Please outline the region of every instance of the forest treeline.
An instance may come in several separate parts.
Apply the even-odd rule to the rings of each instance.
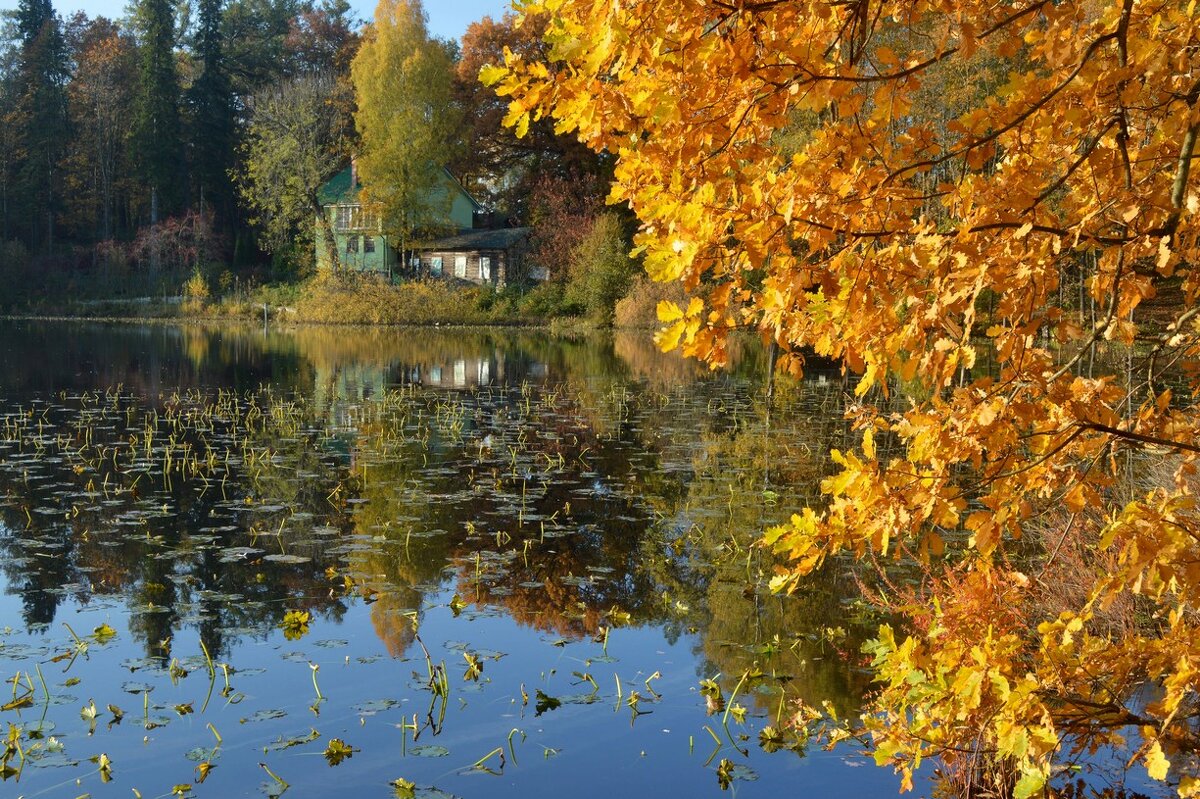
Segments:
[[[41,290],[41,297],[113,295],[167,273],[177,294],[188,276],[203,271],[213,292],[236,283],[294,280],[312,272],[314,223],[319,187],[358,155],[371,197],[385,203],[384,231],[413,236],[412,196],[423,191],[429,165],[444,164],[493,214],[494,223],[535,226],[531,258],[552,276],[551,306],[562,306],[579,245],[590,235],[628,240],[628,221],[602,209],[609,163],[570,137],[555,135],[549,120],[534,124],[521,139],[501,124],[507,105],[477,81],[481,66],[502,61],[505,47],[532,57],[544,56],[540,25],[486,18],[472,24],[460,42],[431,37],[420,2],[383,2],[376,13],[378,23],[357,19],[346,0],[137,0],[122,19],[59,13],[48,0],[24,0],[0,18],[0,273],[11,297]],[[573,291],[575,310],[587,310],[587,286]],[[605,292],[620,291],[631,276],[625,267]],[[419,68],[395,53],[422,53]]]

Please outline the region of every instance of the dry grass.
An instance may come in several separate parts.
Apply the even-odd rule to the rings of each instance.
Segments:
[[[507,303],[496,302],[498,295],[492,289],[483,287],[457,287],[441,281],[421,281],[392,286],[383,282],[366,279],[349,281],[318,279],[308,285],[295,305],[295,320],[305,322],[352,324],[455,324],[470,325],[522,322],[509,309]]]
[[[640,328],[647,329],[656,328],[661,325],[657,316],[657,308],[660,301],[667,300],[683,305],[686,299],[682,286],[677,280],[667,283],[656,283],[644,275],[638,275],[633,281],[629,290],[623,298],[617,302],[615,310],[614,326],[618,328]]]

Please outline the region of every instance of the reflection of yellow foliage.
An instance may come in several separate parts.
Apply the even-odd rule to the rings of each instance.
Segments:
[[[664,353],[655,345],[652,337],[641,331],[620,330],[614,333],[613,342],[616,355],[625,363],[636,378],[645,381],[653,388],[659,389],[675,387],[683,383],[689,383],[709,370],[694,359],[687,359],[677,352]]]
[[[420,606],[421,594],[410,587],[390,584],[384,589],[374,594],[375,601],[371,606],[371,621],[376,634],[392,657],[402,657],[414,639],[416,630],[413,615]]]

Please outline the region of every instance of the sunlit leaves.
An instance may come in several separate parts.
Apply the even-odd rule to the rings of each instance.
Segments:
[[[336,766],[353,755],[356,750],[341,739],[337,738],[331,738],[323,754],[330,766]]]
[[[834,358],[857,377],[850,417],[860,436],[853,447],[833,451],[822,504],[766,531],[764,544],[786,561],[771,588],[789,591],[840,552],[872,561],[912,558],[924,577],[916,596],[885,600],[911,621],[911,638],[882,632],[871,653],[883,688],[867,720],[881,762],[899,767],[905,779],[928,754],[984,751],[1013,766],[1017,794],[1041,792],[1063,735],[1081,736],[1080,747],[1116,743],[1120,725],[1138,717],[1147,743],[1136,754],[1156,780],[1168,776],[1171,747],[1195,748],[1177,718],[1194,710],[1200,648],[1190,616],[1200,597],[1200,520],[1195,508],[1198,425],[1194,396],[1168,395],[1161,385],[1168,360],[1194,392],[1200,369],[1198,242],[1190,164],[1195,155],[1197,94],[1187,54],[1199,44],[1191,6],[1134,7],[1127,4],[886,4],[866,23],[853,4],[690,5],[674,14],[650,14],[639,4],[529,2],[525,13],[549,13],[550,70],[512,53],[485,76],[511,103],[509,124],[548,114],[590,147],[616,156],[610,201],[630,204],[642,224],[635,242],[651,278],[680,281],[692,296],[686,306],[661,305],[659,346],[720,363],[727,330],[750,325],[782,347],[781,367],[799,371],[808,352]],[[1116,637],[1104,635],[1109,614],[1135,597],[1152,608]],[[1158,680],[1164,698],[1140,709],[1129,687]],[[1146,301],[1166,297],[1161,319],[1145,313]],[[1143,340],[1153,355],[1121,349]]]
[[[298,610],[286,611],[280,626],[287,640],[296,640],[302,637],[308,633],[311,620],[311,615],[308,611]]]
[[[418,0],[381,0],[351,67],[356,99],[355,124],[361,138],[358,165],[366,198],[382,205],[382,230],[394,236],[402,248],[415,232],[444,224],[452,197],[444,185],[443,168],[448,160],[456,106],[449,101],[453,66],[447,47],[427,34],[423,7]]]

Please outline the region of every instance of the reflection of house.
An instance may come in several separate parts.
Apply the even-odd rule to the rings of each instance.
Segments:
[[[408,378],[410,382],[432,387],[464,389],[485,386],[495,381],[503,383],[506,373],[505,355],[497,351],[490,357],[457,358],[451,361],[413,365],[408,371]]]
[[[361,183],[353,163],[328,181],[319,191],[319,199],[333,232],[335,247],[339,261],[337,268],[360,272],[372,272],[392,276],[400,269],[400,257],[382,232],[382,222],[377,209],[362,203],[360,197]],[[435,222],[432,226],[444,230],[471,231],[475,214],[481,213],[482,208],[447,170],[441,169],[439,184],[430,192],[425,204]],[[327,265],[328,258],[322,226],[316,225],[316,256],[319,264]]]

